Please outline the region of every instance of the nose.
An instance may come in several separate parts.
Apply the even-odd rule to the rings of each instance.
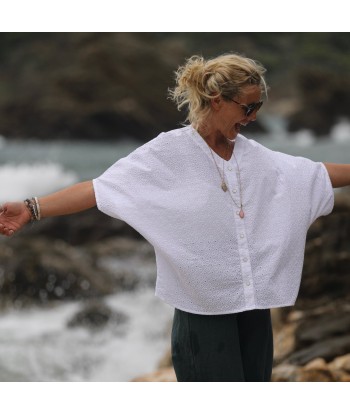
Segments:
[[[252,122],[256,121],[257,118],[255,114],[251,114],[251,115],[245,117],[244,121],[240,123],[243,125],[247,125]]]
[[[247,115],[247,119],[249,122],[253,122],[256,121],[257,117],[257,110],[254,110],[248,117]]]

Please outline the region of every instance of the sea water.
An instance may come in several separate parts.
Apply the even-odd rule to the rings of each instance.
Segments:
[[[8,140],[0,135],[0,201],[21,199],[33,195],[40,196],[82,180],[88,180],[98,176],[120,158],[124,157],[141,145],[138,141],[130,139],[111,141],[83,141],[61,141],[53,140],[49,141],[29,140]],[[329,135],[320,139],[316,138],[310,130],[303,130],[290,134],[286,132],[284,124],[275,119],[270,120],[265,116],[265,122],[271,131],[267,134],[254,135],[250,134],[248,138],[251,138],[274,150],[297,156],[307,157],[315,161],[346,163],[350,163],[350,122],[346,119],[342,119],[334,126]]]
[[[105,299],[105,303],[112,309],[124,313],[127,317],[127,321],[119,326],[109,325],[97,330],[81,328],[68,328],[67,323],[81,307],[80,302],[72,302],[45,308],[34,307],[24,310],[10,309],[0,314],[0,382],[14,381],[18,382],[29,381],[43,382],[48,381],[128,381],[153,371],[158,366],[159,361],[170,347],[170,325],[173,309],[154,297],[154,289],[144,289],[112,295]]]
[[[129,319],[119,330],[107,325],[104,329],[93,331],[84,328],[74,329],[68,328],[67,322],[81,307],[80,302],[71,302],[46,308],[34,307],[28,310],[9,309],[0,313],[0,381],[127,381],[154,370],[161,358],[170,347],[170,327],[173,309],[155,297],[153,288],[145,287],[133,291],[112,295],[106,298],[107,304],[113,309],[124,313]],[[0,203],[9,200],[20,200],[33,195],[40,196],[82,180],[87,180],[98,176],[113,163],[138,147],[140,143],[134,140],[113,141],[68,141],[10,140],[0,136]],[[269,134],[251,137],[272,149],[293,155],[306,157],[316,161],[350,163],[350,122],[342,119],[332,130],[329,136],[318,141],[308,129],[289,135],[282,124],[272,120]]]

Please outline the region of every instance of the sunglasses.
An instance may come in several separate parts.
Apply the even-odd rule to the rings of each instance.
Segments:
[[[254,111],[258,111],[261,107],[263,105],[263,101],[261,101],[247,105],[243,104],[240,103],[231,98],[228,98],[232,101],[240,106],[245,112],[245,116],[250,116]]]

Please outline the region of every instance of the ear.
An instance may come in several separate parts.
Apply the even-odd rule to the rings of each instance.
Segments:
[[[221,96],[220,96],[218,97],[217,97],[211,100],[211,105],[212,109],[217,111],[218,110],[220,109],[222,104],[223,100]]]

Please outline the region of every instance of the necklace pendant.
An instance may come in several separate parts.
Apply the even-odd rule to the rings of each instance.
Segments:
[[[239,214],[240,218],[243,219],[245,215],[244,216],[244,212],[241,207]]]
[[[223,180],[221,187],[224,192],[225,192],[229,189],[228,188],[225,182]]]

